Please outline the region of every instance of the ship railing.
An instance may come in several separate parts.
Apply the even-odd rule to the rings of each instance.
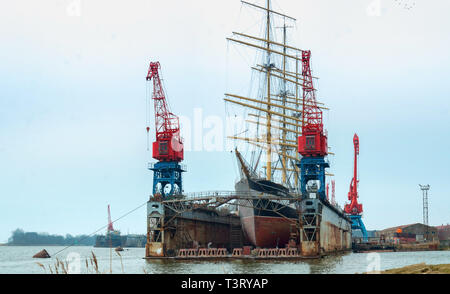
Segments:
[[[157,163],[153,162],[149,162],[147,166],[147,167],[149,170],[154,168]],[[180,167],[182,171],[186,172],[187,171],[187,167],[186,164],[179,164]]]
[[[248,192],[242,191],[244,192],[230,191],[205,191],[201,192],[183,193],[184,199],[165,200],[168,202],[175,201],[186,201],[206,200],[210,199],[210,200],[214,201],[218,199],[227,199],[231,198],[240,199],[262,199],[285,200],[296,200],[300,198],[294,197],[284,197],[266,194],[262,194],[259,192],[248,191]]]

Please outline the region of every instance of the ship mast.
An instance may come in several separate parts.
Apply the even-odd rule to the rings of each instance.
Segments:
[[[287,26],[284,22],[283,29],[283,64],[283,88],[280,94],[280,96],[282,99],[282,106],[286,106],[287,87],[286,86],[286,55],[287,51],[286,44],[286,30]],[[287,165],[286,156],[286,146],[282,146],[281,148],[282,150],[282,154],[281,158],[282,164],[282,183],[286,185],[286,163]],[[283,118],[282,135],[282,141],[285,142],[287,138],[286,120],[284,116]],[[283,113],[285,116],[286,112],[286,108],[283,108]]]
[[[263,64],[256,64],[252,69],[261,73],[265,84],[262,97],[254,98],[229,93],[225,93],[225,101],[256,111],[257,113],[248,113],[249,118],[253,116],[256,120],[246,120],[246,122],[266,128],[254,138],[236,135],[227,137],[236,140],[240,140],[266,152],[265,171],[265,179],[273,181],[274,175],[277,171],[281,173],[281,181],[283,185],[293,186],[290,181],[295,179],[295,188],[298,184],[299,168],[291,162],[299,162],[299,156],[297,150],[297,137],[301,135],[303,120],[298,113],[302,112],[303,100],[299,93],[299,87],[303,85],[303,79],[298,65],[302,60],[301,54],[304,50],[288,45],[287,39],[287,30],[286,20],[296,21],[296,19],[273,10],[272,9],[270,0],[266,0],[266,7],[243,1],[242,3],[264,11],[265,17],[265,37],[258,37],[243,33],[233,32],[233,37],[227,38],[228,41],[241,45],[247,46],[265,53]],[[271,37],[271,25],[275,24],[277,20],[272,16],[278,16],[284,19],[282,43]],[[277,68],[273,56],[282,57]],[[272,154],[278,154],[279,160],[272,162]],[[273,80],[281,81],[281,84],[271,84]],[[317,102],[319,108],[324,109],[323,103]],[[273,92],[276,85],[278,85],[279,92]],[[289,66],[295,67],[295,71],[289,71]],[[295,86],[295,93],[290,93],[289,88],[293,91]],[[305,101],[306,105],[311,102]],[[276,165],[281,163],[281,167]]]
[[[267,26],[266,30],[267,44],[267,62],[266,66],[267,86],[267,101],[268,99],[267,108],[268,112],[267,113],[267,133],[266,137],[267,143],[267,148],[266,169],[266,178],[270,181],[272,176],[271,155],[272,155],[271,132],[271,121],[272,117],[270,112],[271,108],[270,81],[271,83],[270,72],[271,74],[270,51],[270,0],[267,0]]]

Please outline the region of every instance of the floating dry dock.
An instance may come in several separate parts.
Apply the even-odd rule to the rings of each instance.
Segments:
[[[204,193],[173,197],[169,199],[163,199],[157,196],[150,199],[147,205],[147,233],[146,258],[197,259],[235,258],[256,259],[291,259],[320,257],[327,254],[351,250],[351,222],[338,208],[318,199],[304,199],[292,197],[281,197],[259,193],[217,192]],[[252,247],[243,232],[240,217],[222,208],[226,204],[240,207],[244,205],[242,200],[250,200],[254,203],[259,201],[258,207],[281,215],[285,207],[296,207],[299,217],[295,219],[288,219],[292,224],[291,236],[289,242],[273,248],[256,248]],[[270,200],[271,206],[264,207],[260,204],[267,202]]]

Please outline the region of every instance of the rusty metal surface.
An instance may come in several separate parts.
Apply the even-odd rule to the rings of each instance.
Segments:
[[[148,206],[147,216],[148,220],[148,238],[146,248],[146,257],[175,257],[179,248],[206,248],[210,247],[225,248],[230,252],[235,248],[244,246],[246,242],[239,217],[232,214],[222,214],[213,208],[203,206],[197,207],[190,206],[176,208],[170,203],[151,201]],[[300,218],[298,224],[294,225],[299,233],[298,248],[302,257],[314,257],[334,252],[351,250],[351,222],[335,208],[329,206],[318,199],[306,199],[299,202],[299,211]],[[159,217],[159,222],[154,220]]]
[[[351,248],[351,222],[345,218],[342,217],[333,210],[326,206],[323,206],[322,211],[322,220],[320,228],[321,240],[320,245],[324,252],[330,252],[350,250]]]
[[[183,248],[215,247],[231,249],[235,247],[243,246],[243,237],[239,217],[235,215],[219,215],[217,211],[201,207],[179,212],[175,212],[172,207],[164,205],[157,207],[155,202],[151,202],[148,206],[147,216],[148,220],[148,237],[146,249],[146,257],[155,257],[159,256],[172,257],[176,256],[178,249]],[[156,226],[155,217],[160,217],[161,221]],[[156,238],[158,233],[161,233],[161,239]]]
[[[157,242],[146,243],[146,256],[149,257],[162,257],[164,256],[163,243]]]
[[[300,215],[301,241],[300,247],[302,256],[313,256],[351,250],[351,221],[345,217],[336,209],[317,199],[305,199],[300,204],[301,213]]]
[[[171,223],[167,224],[165,237],[166,251],[173,254],[177,249],[182,248],[209,247],[222,247],[231,250],[232,248],[232,227],[236,226],[235,221],[233,218],[225,217],[216,217],[216,221],[208,220],[204,220],[204,213],[200,211],[194,211],[181,217],[176,217]],[[240,224],[237,224],[238,227],[240,231]],[[240,237],[242,238],[242,233]]]

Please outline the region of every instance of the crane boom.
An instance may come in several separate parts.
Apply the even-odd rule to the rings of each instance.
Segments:
[[[107,231],[110,232],[114,231],[112,220],[111,219],[110,206],[108,203],[108,224]]]
[[[298,139],[298,152],[303,156],[326,156],[328,153],[327,138],[323,130],[322,112],[317,103],[315,96],[315,90],[313,84],[313,80],[310,63],[311,51],[302,51],[302,70],[303,82],[302,86],[303,90],[303,100],[302,109],[303,107],[302,135]]]
[[[354,172],[353,177],[351,181],[348,196],[348,200],[351,200],[350,204],[346,204],[344,208],[344,209],[347,214],[358,215],[362,214],[363,211],[362,204],[359,204],[357,200],[358,196],[358,191],[357,187],[359,181],[357,177],[357,163],[359,152],[359,138],[356,133],[353,138],[354,148]]]
[[[153,91],[152,98],[154,102],[155,116],[155,120],[156,140],[153,144],[153,158],[162,161],[179,162],[183,160],[183,143],[180,134],[180,129],[179,118],[170,111],[166,99],[159,73],[161,67],[159,62],[151,62],[146,79],[148,81],[153,80]]]

